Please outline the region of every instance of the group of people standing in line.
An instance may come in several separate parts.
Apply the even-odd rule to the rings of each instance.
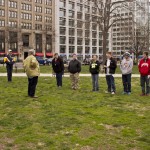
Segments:
[[[35,50],[31,49],[30,51],[29,49],[29,56],[23,61],[23,65],[28,78],[28,96],[34,98],[38,98],[35,94],[36,86],[38,82],[38,77],[40,74],[40,69],[39,64],[34,55],[35,54]],[[141,77],[140,75],[140,80],[142,91],[141,96],[149,96],[150,94],[150,59],[148,56],[148,52],[144,52],[143,57],[140,61],[138,67]],[[122,60],[120,65],[120,69],[122,73],[123,93],[123,94],[127,94],[130,95],[131,93],[131,80],[133,65],[133,61],[131,57],[130,58],[130,53],[126,52],[123,56],[123,60]],[[107,89],[106,93],[111,93],[113,96],[116,92],[116,89],[114,75],[117,67],[117,63],[115,59],[113,57],[111,52],[107,52],[106,55],[107,58],[104,64],[103,68],[105,72],[106,76]],[[81,71],[81,62],[77,59],[77,55],[73,53],[72,59],[69,63],[68,67],[68,71],[69,71],[73,90],[77,90],[79,87],[79,74]],[[92,59],[89,66],[89,72],[91,73],[92,81],[92,87],[93,87],[92,91],[99,91],[99,79],[100,65],[101,65],[96,55],[93,55]],[[62,79],[64,72],[64,63],[60,56],[56,52],[52,61],[52,67],[54,72],[56,76],[56,80],[58,88],[62,88]],[[10,49],[7,56],[6,64],[8,79],[9,82],[13,81],[12,80],[12,69],[14,61],[12,57],[12,53]]]

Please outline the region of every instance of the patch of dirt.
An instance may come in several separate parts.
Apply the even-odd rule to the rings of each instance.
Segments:
[[[89,146],[85,146],[80,149],[82,150],[94,150],[94,148]]]

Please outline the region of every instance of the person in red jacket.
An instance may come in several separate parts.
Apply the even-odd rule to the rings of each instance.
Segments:
[[[143,58],[141,59],[138,67],[139,69],[139,71],[141,75],[140,80],[141,84],[142,92],[141,96],[149,96],[150,94],[150,58],[148,58],[148,52],[144,52],[143,54]]]

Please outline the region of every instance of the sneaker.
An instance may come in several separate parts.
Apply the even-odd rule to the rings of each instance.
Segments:
[[[116,92],[111,92],[112,95],[116,94],[114,93]]]
[[[131,95],[131,92],[126,93],[129,95]]]

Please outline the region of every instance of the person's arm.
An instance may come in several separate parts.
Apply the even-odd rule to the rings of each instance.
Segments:
[[[117,64],[115,60],[112,60],[112,62],[113,62],[111,66],[108,67],[114,69],[117,68]]]
[[[81,64],[78,60],[78,73],[82,72],[81,71]]]
[[[128,68],[127,67],[128,72],[132,72],[133,66],[133,60],[131,60],[131,61]]]

